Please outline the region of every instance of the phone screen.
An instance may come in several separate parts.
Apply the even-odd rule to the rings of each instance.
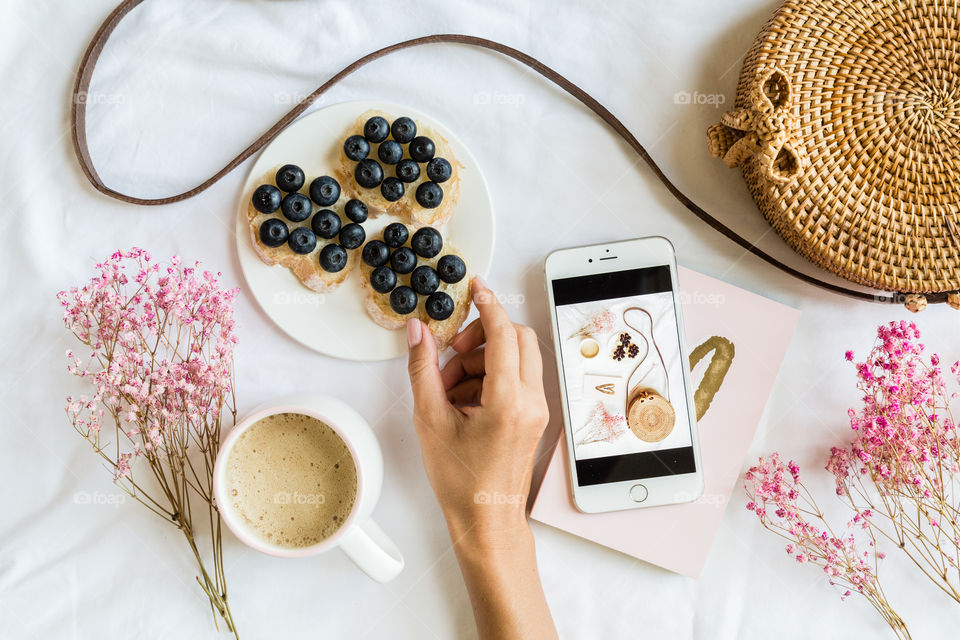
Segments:
[[[578,484],[584,486],[696,472],[696,465],[684,379],[679,330],[674,304],[670,265],[664,265],[551,280],[561,349],[560,355]]]

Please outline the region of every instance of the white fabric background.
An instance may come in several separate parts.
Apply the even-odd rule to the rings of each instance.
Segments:
[[[64,419],[61,398],[81,387],[65,373],[63,353],[72,343],[61,326],[55,292],[90,277],[92,264],[117,248],[144,245],[160,258],[176,253],[224,271],[226,283],[241,284],[234,251],[233,220],[246,165],[198,198],[164,208],[140,209],[99,196],[85,181],[72,156],[67,119],[70,90],[79,55],[115,0],[7,2],[0,3],[0,61],[4,91],[0,106],[0,271],[5,311],[0,315],[3,505],[0,521],[0,627],[9,638],[211,637],[212,621],[178,532],[134,504],[76,504],[76,494],[115,496],[110,479]],[[706,154],[703,131],[722,111],[712,104],[675,104],[676,92],[732,98],[742,56],[777,3],[771,0],[731,3],[602,0],[571,2],[408,3],[288,0],[165,0],[140,7],[120,26],[93,79],[96,104],[89,115],[91,149],[106,182],[124,191],[151,197],[182,191],[213,172],[263,131],[296,100],[356,56],[395,41],[432,32],[457,31],[492,37],[531,53],[602,99],[626,123],[688,195],[788,263],[811,270],[768,230],[737,174]],[[842,517],[821,467],[828,447],[847,437],[845,409],[857,401],[852,368],[841,360],[846,347],[866,352],[876,323],[910,315],[902,309],[854,303],[802,284],[751,258],[683,210],[612,134],[585,110],[528,71],[493,54],[452,46],[435,46],[395,55],[360,71],[327,96],[325,102],[381,97],[429,112],[457,132],[479,160],[490,182],[498,218],[495,260],[488,281],[500,292],[513,295],[512,315],[548,336],[540,267],[544,254],[559,246],[653,234],[670,236],[683,264],[803,309],[803,317],[754,444],[754,454],[779,449],[798,460],[832,512]],[[406,553],[407,569],[386,587],[367,580],[340,552],[298,562],[266,558],[228,539],[228,574],[235,617],[245,638],[291,637],[455,638],[475,635],[468,598],[424,473],[409,418],[410,400],[403,360],[370,365],[334,361],[308,352],[275,330],[249,298],[240,298],[238,368],[241,411],[292,389],[317,389],[319,379],[343,380],[330,390],[358,408],[375,427],[385,452],[387,481],[375,515]],[[542,580],[561,635],[572,638],[717,638],[889,636],[880,618],[858,599],[843,603],[813,568],[795,566],[776,539],[760,530],[736,493],[701,580],[680,577],[535,523]],[[918,638],[938,637],[960,624],[958,610],[893,553],[883,567],[886,591]],[[951,361],[960,356],[957,312],[937,306],[916,317],[929,343]],[[553,395],[550,434],[557,434],[560,410]],[[557,383],[548,365],[548,389]]]

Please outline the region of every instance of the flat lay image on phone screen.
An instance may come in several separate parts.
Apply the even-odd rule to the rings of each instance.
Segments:
[[[647,238],[606,245],[571,249],[551,254],[547,264],[548,288],[554,332],[574,496],[578,507],[585,511],[601,511],[695,500],[701,483],[694,415],[689,403],[687,362],[676,292],[676,271],[669,242],[659,238]]]

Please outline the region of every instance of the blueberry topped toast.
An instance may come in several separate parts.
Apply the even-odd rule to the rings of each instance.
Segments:
[[[444,350],[459,330],[470,310],[470,278],[463,257],[457,249],[444,241],[440,233],[432,227],[415,228],[396,222],[385,227],[381,238],[368,241],[362,251],[361,273],[363,286],[367,294],[365,305],[367,312],[376,323],[387,329],[400,329],[410,317],[417,317],[424,321],[434,336],[440,350]]]
[[[405,116],[394,118],[380,111],[371,110],[361,115],[346,134],[340,153],[339,178],[352,197],[361,199],[369,205],[373,214],[386,213],[397,217],[415,227],[443,225],[448,220],[459,197],[461,165],[453,156],[449,143],[436,131]]]
[[[339,183],[331,176],[321,176],[306,184],[304,172],[296,165],[288,164],[266,174],[261,185],[254,192],[248,207],[248,219],[253,249],[260,259],[268,265],[279,264],[287,268],[308,288],[317,292],[329,292],[345,281],[357,263],[359,248],[367,238],[362,224],[368,217],[367,207],[361,200],[343,197]]]

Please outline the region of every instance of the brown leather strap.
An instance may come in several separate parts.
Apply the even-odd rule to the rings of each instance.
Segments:
[[[161,205],[185,200],[207,189],[275,138],[281,131],[298,117],[319,97],[347,76],[372,61],[400,50],[427,44],[452,43],[481,47],[507,56],[532,69],[567,92],[591,110],[631,146],[674,197],[699,218],[744,249],[784,272],[812,285],[857,299],[875,302],[903,303],[905,294],[878,294],[859,291],[832,284],[794,269],[766,253],[722,223],[685,196],[667,177],[641,144],[617,117],[590,95],[560,74],[525,53],[489,39],[459,34],[435,34],[399,42],[368,54],[347,65],[289,111],[262,135],[212,176],[192,189],[176,195],[152,199],[134,197],[117,191],[107,186],[98,175],[90,155],[86,139],[86,96],[97,61],[110,36],[121,20],[145,0],[125,0],[110,14],[97,31],[84,54],[76,77],[71,108],[72,136],[76,155],[87,178],[98,191],[113,198],[134,204],[147,205]],[[947,294],[927,294],[927,302],[944,302]]]

